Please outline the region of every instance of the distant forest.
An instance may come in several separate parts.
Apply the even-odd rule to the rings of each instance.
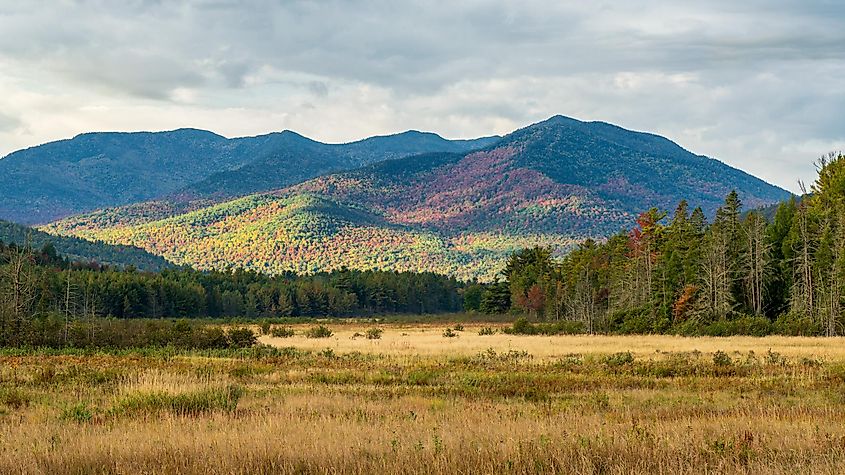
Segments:
[[[553,260],[550,250],[541,248],[528,249],[512,255],[504,272],[504,280],[485,287],[467,289],[470,307],[486,312],[519,311],[543,320],[578,322],[587,332],[644,333],[670,333],[712,335],[747,334],[839,335],[845,333],[843,317],[843,295],[845,291],[845,156],[831,153],[817,161],[818,179],[801,201],[794,198],[780,205],[769,221],[761,210],[744,213],[737,193],[730,193],[710,224],[700,208],[693,209],[683,200],[671,215],[653,208],[639,216],[635,229],[613,236],[605,242],[586,241],[559,262]]]
[[[421,273],[343,270],[309,276],[286,274],[272,277],[249,271],[203,272],[183,268],[163,270],[157,273],[138,271],[132,268],[112,268],[94,263],[71,262],[58,255],[50,243],[37,252],[25,246],[0,245],[0,345],[12,345],[68,339],[74,327],[105,317],[121,319],[153,318],[210,318],[233,317],[259,319],[264,318],[368,315],[391,313],[417,314],[455,312],[462,309],[461,283],[454,279],[431,273]],[[44,334],[53,335],[45,341]]]

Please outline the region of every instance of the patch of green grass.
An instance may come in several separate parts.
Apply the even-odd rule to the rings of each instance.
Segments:
[[[111,417],[145,415],[163,413],[168,413],[180,416],[197,416],[217,411],[224,412],[231,412],[235,410],[239,401],[245,392],[242,387],[235,385],[230,385],[222,388],[212,388],[176,394],[170,394],[163,392],[139,392],[130,394],[117,400],[107,413]]]

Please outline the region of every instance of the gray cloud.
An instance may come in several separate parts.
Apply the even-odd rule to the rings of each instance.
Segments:
[[[202,126],[231,135],[291,128],[324,140],[340,141],[409,128],[429,129],[454,138],[502,132],[557,113],[618,123],[629,128],[661,132],[695,152],[710,155],[794,190],[795,179],[812,177],[811,161],[829,148],[845,146],[841,115],[845,102],[845,28],[845,7],[840,2],[800,0],[575,2],[524,0],[447,2],[343,1],[167,1],[44,0],[0,6],[0,88],[11,93],[0,97],[0,107],[32,126],[0,130],[0,141],[8,150],[96,128],[162,129],[177,126]]]
[[[0,111],[0,131],[12,131],[16,129],[22,125],[22,122],[18,118],[7,115]]]

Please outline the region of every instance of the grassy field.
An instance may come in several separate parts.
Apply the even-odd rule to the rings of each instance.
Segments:
[[[842,339],[783,338],[686,338],[662,336],[554,336],[478,335],[483,325],[467,325],[453,337],[442,336],[448,324],[384,325],[379,339],[366,339],[371,324],[334,324],[330,338],[308,338],[303,334],[314,325],[293,325],[292,337],[262,337],[265,348],[190,353],[158,350],[105,353],[87,352],[7,351],[0,353],[0,473],[703,473],[841,473],[845,463],[845,343]]]

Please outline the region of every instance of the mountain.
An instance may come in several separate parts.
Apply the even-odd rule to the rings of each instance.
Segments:
[[[106,244],[102,242],[95,242],[73,237],[56,236],[18,224],[0,220],[0,242],[22,246],[28,243],[35,249],[40,249],[48,244],[52,244],[59,255],[72,261],[83,262],[94,262],[119,267],[132,266],[143,271],[157,271],[174,266],[162,257],[132,246]]]
[[[323,144],[289,131],[252,137],[229,139],[207,131],[192,129],[182,129],[168,132],[108,133],[90,133],[12,153],[0,160],[0,218],[28,224],[42,223],[92,210],[164,198],[176,203],[199,199],[221,199],[284,187],[329,172],[355,168],[364,164],[426,152],[446,151],[463,152],[488,145],[498,137],[451,141],[433,134],[411,131],[390,136],[376,137],[346,144]]]
[[[203,268],[242,266],[266,272],[327,270],[342,267],[437,271],[467,278],[491,279],[512,250],[538,244],[551,246],[561,252],[584,238],[602,238],[631,226],[637,214],[653,206],[670,210],[683,198],[712,216],[730,190],[736,189],[748,208],[788,199],[789,193],[718,161],[692,153],[663,137],[632,131],[601,122],[585,122],[558,116],[516,131],[476,151],[426,153],[372,164],[350,171],[325,175],[274,191],[207,206],[197,202],[187,210],[165,204],[113,209],[64,220],[44,228],[51,232],[100,239],[110,242],[136,245],[180,263],[188,263]]]
[[[379,136],[345,144],[326,144],[309,139],[290,131],[285,131],[277,134],[236,140],[237,147],[253,150],[254,159],[242,166],[213,174],[180,190],[177,195],[182,201],[205,197],[217,199],[273,190],[297,183],[328,172],[356,168],[371,163],[429,152],[463,152],[484,147],[496,141],[500,137],[488,137],[471,140],[447,140],[435,134],[412,131],[386,136]]]

